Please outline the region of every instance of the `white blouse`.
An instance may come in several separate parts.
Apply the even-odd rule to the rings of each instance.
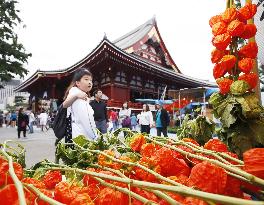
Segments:
[[[67,115],[71,114],[72,120],[72,137],[74,138],[80,135],[83,135],[92,140],[96,139],[97,137],[96,127],[94,119],[94,112],[92,108],[89,103],[89,101],[81,99],[78,99],[73,102],[72,106],[67,108]],[[74,95],[76,96],[79,92],[83,92],[83,91],[76,87],[72,87],[69,91],[69,95]]]
[[[139,124],[142,125],[153,125],[153,116],[151,111],[144,112],[142,111],[137,117],[139,120]]]

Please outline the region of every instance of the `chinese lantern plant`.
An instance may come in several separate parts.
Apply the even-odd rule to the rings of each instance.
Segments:
[[[248,42],[244,45],[241,45],[241,40],[245,42],[256,34],[257,30],[255,25],[251,23],[247,24],[247,20],[251,19],[255,15],[257,6],[254,4],[248,3],[243,7],[239,9],[234,8],[234,4],[232,0],[227,1],[227,9],[220,15],[215,16],[210,19],[209,23],[212,28],[212,32],[214,36],[212,42],[215,48],[211,53],[211,60],[214,65],[213,73],[219,88],[219,92],[213,94],[210,98],[209,102],[212,106],[215,117],[220,119],[223,125],[220,134],[221,138],[229,147],[233,151],[241,157],[243,152],[253,147],[264,146],[264,117],[263,119],[264,110],[253,90],[257,86],[258,76],[251,71],[255,65],[255,58],[257,57],[258,49],[256,42]]]

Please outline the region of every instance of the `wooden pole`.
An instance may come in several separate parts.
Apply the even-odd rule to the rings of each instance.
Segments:
[[[252,71],[258,76],[257,81],[258,81],[257,84],[256,88],[254,90],[259,100],[260,105],[261,103],[261,93],[260,86],[259,75],[258,66],[257,57],[255,60],[254,66]],[[249,19],[247,23],[249,24],[253,24],[254,23],[254,19],[252,18],[253,19]],[[251,38],[250,37],[249,42],[256,42],[255,37],[255,36]],[[252,0],[246,0],[246,3],[252,3]]]

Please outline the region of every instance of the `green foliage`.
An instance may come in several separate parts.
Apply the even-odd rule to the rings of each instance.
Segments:
[[[246,93],[246,92],[250,87],[247,82],[246,82],[243,80],[238,80],[234,82],[233,82],[230,88],[231,93],[234,95],[241,95],[245,93]]]
[[[56,156],[57,160],[61,159],[66,165],[70,165],[74,167],[83,168],[85,168],[92,164],[96,162],[97,158],[96,154],[89,151],[90,150],[101,150],[101,151],[109,149],[113,150],[121,154],[125,152],[128,152],[132,150],[124,144],[118,139],[118,135],[114,134],[106,134],[99,136],[99,137],[96,141],[92,141],[87,138],[86,137],[81,135],[73,139],[74,144],[72,146],[66,145],[63,143],[58,143],[57,147],[56,148]]]
[[[195,140],[201,145],[203,145],[212,138],[213,133],[214,135],[215,129],[215,123],[211,120],[208,118],[204,116],[198,116],[196,119],[190,120],[189,115],[186,115],[184,120],[183,121],[181,128],[179,128],[177,133],[178,139],[182,139],[188,137],[186,138],[191,138]]]
[[[264,146],[264,116],[263,118],[264,111],[263,107],[259,103],[257,96],[252,92],[248,92],[243,94],[237,95],[230,95],[224,96],[218,93],[213,94],[208,102],[213,106],[213,112],[216,117],[219,118],[222,123],[222,129],[219,133],[221,138],[229,147],[232,151],[237,153],[241,157],[243,152],[251,148],[260,146]]]
[[[22,22],[17,13],[20,12],[16,8],[17,1],[11,0],[1,0],[0,3],[0,81],[8,81],[16,75],[22,77],[29,72],[23,67],[23,64],[27,63],[28,58],[32,55],[26,52],[23,45],[18,42],[18,37],[14,30],[15,30],[16,26]]]
[[[168,133],[172,133],[176,134],[179,128],[177,127],[169,127],[167,128],[168,132]]]

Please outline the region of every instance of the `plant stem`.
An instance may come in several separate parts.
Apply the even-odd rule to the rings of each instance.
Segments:
[[[105,174],[93,172],[86,170],[79,169],[75,168],[61,168],[55,167],[57,168],[44,168],[47,169],[55,170],[72,171],[90,175],[94,177],[116,181],[129,184],[132,186],[143,188],[158,190],[169,192],[178,193],[185,196],[190,196],[202,199],[203,200],[207,200],[220,203],[227,205],[264,205],[264,201],[258,201],[260,202],[246,200],[233,197],[225,196],[194,190],[192,188],[186,187],[175,186],[159,184],[148,182],[123,178],[115,176],[112,176]]]
[[[4,145],[4,149],[0,149],[0,152],[8,159],[9,169],[9,173],[14,182],[16,189],[17,189],[19,201],[20,205],[26,205],[25,195],[24,192],[22,183],[20,181],[16,175],[14,170],[12,157],[11,157],[4,151],[5,147],[5,143]]]
[[[101,154],[116,162],[122,163],[131,166],[135,166],[140,168],[152,174],[157,178],[161,180],[165,181],[171,184],[178,186],[185,186],[181,184],[165,177],[146,167],[137,163],[129,162],[117,159],[107,154],[106,153],[99,150],[95,150],[85,149],[80,146],[76,144],[74,144],[74,145],[83,150],[98,154]]]
[[[50,198],[44,194],[34,186],[32,184],[28,184],[24,183],[23,185],[28,188],[37,195],[38,198],[50,204],[51,205],[65,205],[61,203],[51,198]]]
[[[167,201],[169,204],[174,205],[181,205],[177,202],[172,198],[166,194],[160,191],[155,190],[151,190],[147,189],[146,190],[151,192],[155,194],[157,196]],[[105,167],[103,167],[99,165],[98,166],[96,165],[91,165],[93,166],[115,173],[120,176],[120,177],[129,179],[128,177],[123,174],[118,170],[113,169]]]
[[[249,182],[259,186],[264,187],[264,180],[246,172],[234,167],[232,167],[228,165],[213,159],[211,159],[201,156],[190,153],[175,147],[159,142],[154,140],[149,137],[146,136],[144,137],[150,140],[156,144],[164,146],[172,149],[184,155],[188,156],[205,161],[207,161],[211,163],[221,167],[227,170],[243,177],[250,181]]]
[[[155,203],[143,197],[142,196],[131,191],[126,188],[124,188],[114,185],[110,183],[108,183],[101,179],[97,177],[94,178],[101,183],[103,185],[111,188],[115,190],[117,190],[123,193],[127,194],[140,201],[144,204],[155,205],[157,205],[157,203]]]

